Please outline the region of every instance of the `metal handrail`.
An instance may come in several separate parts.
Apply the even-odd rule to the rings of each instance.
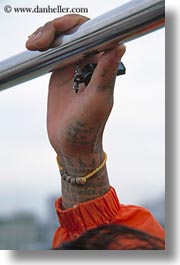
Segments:
[[[58,46],[43,52],[37,51],[25,51],[18,54],[5,60],[0,63],[0,91],[40,76],[48,73],[58,68],[63,68],[68,65],[83,59],[93,54],[103,51],[112,45],[113,42],[125,43],[149,33],[165,26],[165,0],[133,0],[129,2],[84,23],[84,24],[77,28],[75,32],[69,35],[62,36],[57,39]]]

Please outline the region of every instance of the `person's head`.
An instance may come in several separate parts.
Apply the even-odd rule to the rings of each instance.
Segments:
[[[111,224],[113,225],[107,224],[109,225],[104,225],[88,231],[84,234],[75,240],[63,243],[60,247],[56,248],[58,250],[106,250],[104,249],[111,250],[161,250],[165,249],[165,242],[161,239],[157,237],[154,237],[148,234],[138,230],[130,228],[126,226]]]

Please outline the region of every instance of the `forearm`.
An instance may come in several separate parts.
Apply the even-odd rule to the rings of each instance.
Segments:
[[[70,208],[79,203],[88,201],[96,198],[101,196],[106,193],[109,189],[109,181],[105,163],[102,168],[85,182],[85,184],[72,183],[68,181],[61,175],[62,195],[62,205],[63,209]],[[78,155],[78,153],[75,157],[69,156],[62,156],[61,152],[62,165],[63,169],[67,174],[67,175],[77,179],[78,178],[86,175],[101,165],[105,158],[104,152],[97,152],[96,154],[94,153],[89,156],[85,156],[83,157]]]

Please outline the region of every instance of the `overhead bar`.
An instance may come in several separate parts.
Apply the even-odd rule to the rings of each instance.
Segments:
[[[1,62],[0,63],[0,91],[33,79],[48,73],[56,69],[60,69],[94,54],[105,50],[115,42],[124,43],[128,42],[161,28],[165,25],[165,0],[133,0],[86,22],[75,30],[72,34],[60,37],[56,39],[57,47],[42,52],[38,51],[25,51],[20,53]]]

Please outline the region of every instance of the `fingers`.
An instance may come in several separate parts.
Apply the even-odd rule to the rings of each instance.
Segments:
[[[67,32],[68,31],[77,26],[82,24],[88,20],[89,20],[89,18],[81,15],[77,15],[74,14],[70,15],[66,15],[62,17],[58,18],[52,21],[53,25],[57,31],[57,33]]]
[[[89,19],[90,18],[88,18],[84,16],[72,14],[73,15],[66,15],[62,17],[55,19],[54,20],[47,23],[42,27],[38,28],[29,38],[26,43],[26,48],[30,50],[41,50],[46,49],[52,46],[53,46],[53,42],[56,36],[62,34],[66,33],[75,27],[83,23]]]
[[[37,29],[29,38],[26,43],[26,48],[30,50],[40,50],[45,49],[49,47],[53,41],[54,40],[56,31],[51,22],[49,22],[44,25],[44,26]]]
[[[87,88],[87,92],[91,98],[92,101],[98,100],[100,104],[102,101],[106,102],[108,104],[113,103],[113,94],[115,81],[119,62],[121,61],[121,59],[125,52],[125,46],[123,45],[119,45],[114,48],[110,50],[104,52],[104,53],[99,60],[90,82]]]

